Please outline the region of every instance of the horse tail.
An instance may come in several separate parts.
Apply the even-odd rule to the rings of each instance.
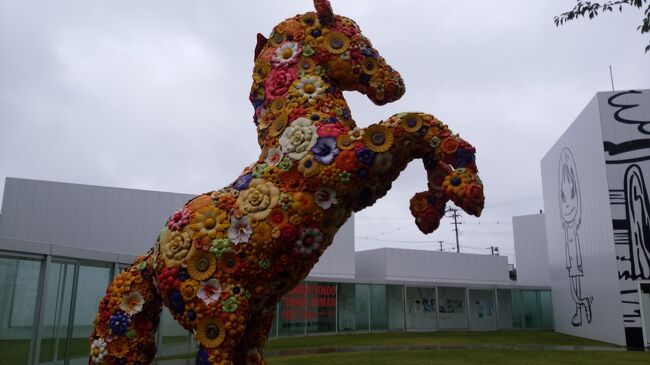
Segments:
[[[156,352],[156,331],[159,324],[162,301],[154,282],[153,255],[151,251],[146,255],[138,258],[134,263],[115,277],[108,287],[105,295],[100,302],[98,314],[94,321],[91,339],[89,364],[150,364],[154,359]]]

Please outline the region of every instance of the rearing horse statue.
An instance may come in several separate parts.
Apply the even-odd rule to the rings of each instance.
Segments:
[[[293,17],[277,25],[268,38],[258,35],[250,99],[255,109],[254,118],[262,151],[258,160],[247,168],[230,186],[194,197],[168,219],[153,248],[115,278],[101,301],[91,337],[90,364],[150,364],[156,353],[155,335],[162,305],[166,306],[181,325],[194,334],[199,346],[196,364],[266,364],[262,354],[275,314],[276,302],[307,276],[324,251],[332,242],[337,231],[353,213],[371,205],[389,190],[393,181],[412,159],[421,159],[427,172],[428,190],[414,195],[410,202],[410,209],[420,230],[429,234],[437,228],[449,199],[469,214],[480,216],[484,201],[482,183],[476,174],[475,149],[431,115],[420,113],[401,113],[366,128],[357,128],[342,93],[345,89],[359,91],[379,106],[396,100],[404,94],[405,88],[399,73],[392,69],[372,46],[354,21],[334,14],[328,0],[314,0],[316,11]]]

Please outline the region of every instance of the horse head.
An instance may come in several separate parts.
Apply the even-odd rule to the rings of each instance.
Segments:
[[[405,93],[405,86],[400,74],[391,67],[361,32],[359,27],[353,20],[333,13],[330,3],[326,0],[314,0],[316,12],[310,12],[287,19],[274,27],[269,37],[258,34],[250,99],[255,109],[255,120],[261,145],[269,135],[273,137],[279,135],[292,120],[288,110],[311,106],[318,102],[316,96],[325,96],[344,102],[341,91],[357,91],[364,94],[377,105],[382,105],[399,99]],[[344,123],[351,129],[355,126],[349,115],[349,109],[347,115],[341,115]]]

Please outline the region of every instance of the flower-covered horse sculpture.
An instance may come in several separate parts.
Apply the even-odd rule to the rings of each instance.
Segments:
[[[400,98],[405,90],[401,77],[379,55],[352,20],[334,15],[328,1],[315,0],[316,11],[296,16],[277,25],[268,39],[258,34],[251,94],[261,151],[259,160],[246,169],[235,182],[225,188],[195,197],[169,218],[152,250],[116,277],[101,302],[91,338],[90,364],[149,364],[155,355],[155,333],[162,304],[168,307],[175,319],[186,329],[193,332],[199,344],[197,364],[264,364],[262,353],[273,320],[277,301],[306,277],[325,249],[331,244],[338,229],[355,212],[371,205],[389,190],[392,182],[412,159],[422,159],[427,172],[429,189],[411,198],[410,208],[418,228],[426,234],[436,230],[448,199],[469,213],[478,216],[483,208],[483,193],[474,158],[474,148],[449,130],[447,126],[428,114],[402,113],[363,129],[357,128],[342,94],[342,90],[355,90],[367,95],[376,104],[384,104]]]

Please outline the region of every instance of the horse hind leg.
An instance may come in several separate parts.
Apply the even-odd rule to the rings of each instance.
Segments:
[[[93,333],[90,337],[91,346],[90,351],[89,364],[150,364],[155,356],[156,352],[155,334],[160,320],[161,299],[153,282],[153,272],[151,264],[151,254],[139,258],[129,267],[118,275],[109,285],[99,307],[99,312],[94,321]]]
[[[276,305],[272,306],[252,315],[247,325],[245,334],[238,348],[237,353],[238,358],[235,364],[240,365],[267,365],[266,359],[263,356],[263,349],[268,339],[269,333],[276,316]]]

